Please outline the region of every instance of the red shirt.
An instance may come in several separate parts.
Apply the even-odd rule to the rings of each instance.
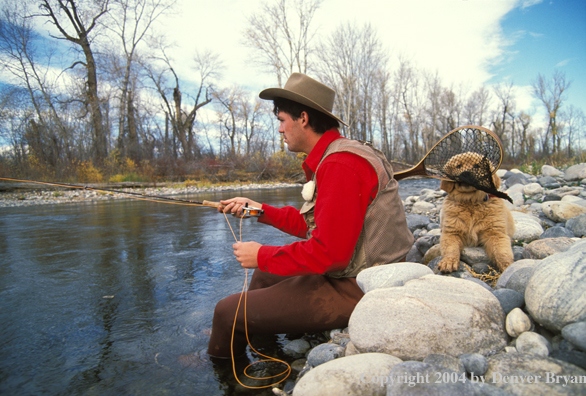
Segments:
[[[342,152],[330,155],[321,163],[316,179],[318,194],[314,209],[316,228],[312,231],[310,239],[283,246],[273,246],[265,245],[260,248],[257,256],[259,270],[285,276],[319,274],[345,269],[349,263],[362,228],[367,208],[378,192],[378,178],[376,172],[367,160],[353,153]],[[285,232],[306,239],[308,228],[303,217],[296,208],[290,206],[278,208],[263,204],[264,214],[259,218],[260,222],[271,225]],[[303,167],[307,181],[311,180],[316,169],[326,149],[331,142],[342,137],[336,129],[325,132],[304,162]]]

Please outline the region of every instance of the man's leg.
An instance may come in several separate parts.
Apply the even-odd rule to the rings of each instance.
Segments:
[[[247,344],[245,332],[252,334],[276,334],[314,332],[346,327],[350,316],[355,306],[363,295],[354,278],[335,279],[319,275],[284,277],[261,273],[257,270],[251,282],[251,289],[246,297],[246,321],[244,314],[244,295],[242,298],[233,337],[234,357],[244,353]],[[222,357],[229,357],[235,315],[240,297],[239,293],[227,297],[219,302],[215,309],[211,336],[208,351],[211,356]]]

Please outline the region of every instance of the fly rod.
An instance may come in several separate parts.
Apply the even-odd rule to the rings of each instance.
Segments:
[[[163,196],[151,195],[142,193],[118,190],[85,186],[72,184],[52,182],[47,182],[0,177],[0,180],[48,185],[67,188],[73,188],[107,193],[112,194],[130,195],[134,199],[145,200],[173,204],[177,204],[198,206],[218,208],[222,208],[225,206],[219,202],[207,201],[208,200],[198,201]],[[263,213],[263,209],[245,206],[242,213],[246,216],[253,216],[257,217]]]

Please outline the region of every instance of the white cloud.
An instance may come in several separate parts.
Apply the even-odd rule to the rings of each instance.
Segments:
[[[343,22],[354,22],[360,26],[365,23],[371,23],[376,29],[379,37],[391,56],[401,54],[410,57],[416,66],[440,74],[445,83],[462,82],[472,86],[480,85],[491,77],[488,68],[491,64],[498,63],[505,54],[504,49],[507,43],[501,32],[499,24],[500,19],[516,6],[518,0],[492,1],[442,0],[363,0],[359,3],[355,0],[325,0],[313,21],[319,28],[320,37],[328,35]],[[275,84],[274,78],[268,74],[264,74],[250,62],[251,53],[242,43],[242,34],[247,25],[247,17],[261,8],[262,0],[237,1],[231,0],[197,1],[183,0],[181,12],[166,23],[164,33],[175,40],[179,46],[174,53],[181,74],[190,76],[191,58],[195,49],[209,48],[219,53],[226,63],[224,78],[226,85],[237,84],[259,89]]]

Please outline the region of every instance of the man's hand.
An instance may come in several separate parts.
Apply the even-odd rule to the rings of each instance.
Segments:
[[[220,203],[224,205],[224,207],[218,207],[218,211],[228,214],[229,213],[237,217],[242,217],[243,208],[247,203],[249,207],[255,207],[260,209],[262,206],[262,204],[243,197],[238,197],[227,200],[220,201]]]
[[[259,249],[262,245],[256,242],[238,242],[233,244],[234,254],[238,262],[240,262],[242,267],[251,269],[258,268],[258,262],[257,258]]]

